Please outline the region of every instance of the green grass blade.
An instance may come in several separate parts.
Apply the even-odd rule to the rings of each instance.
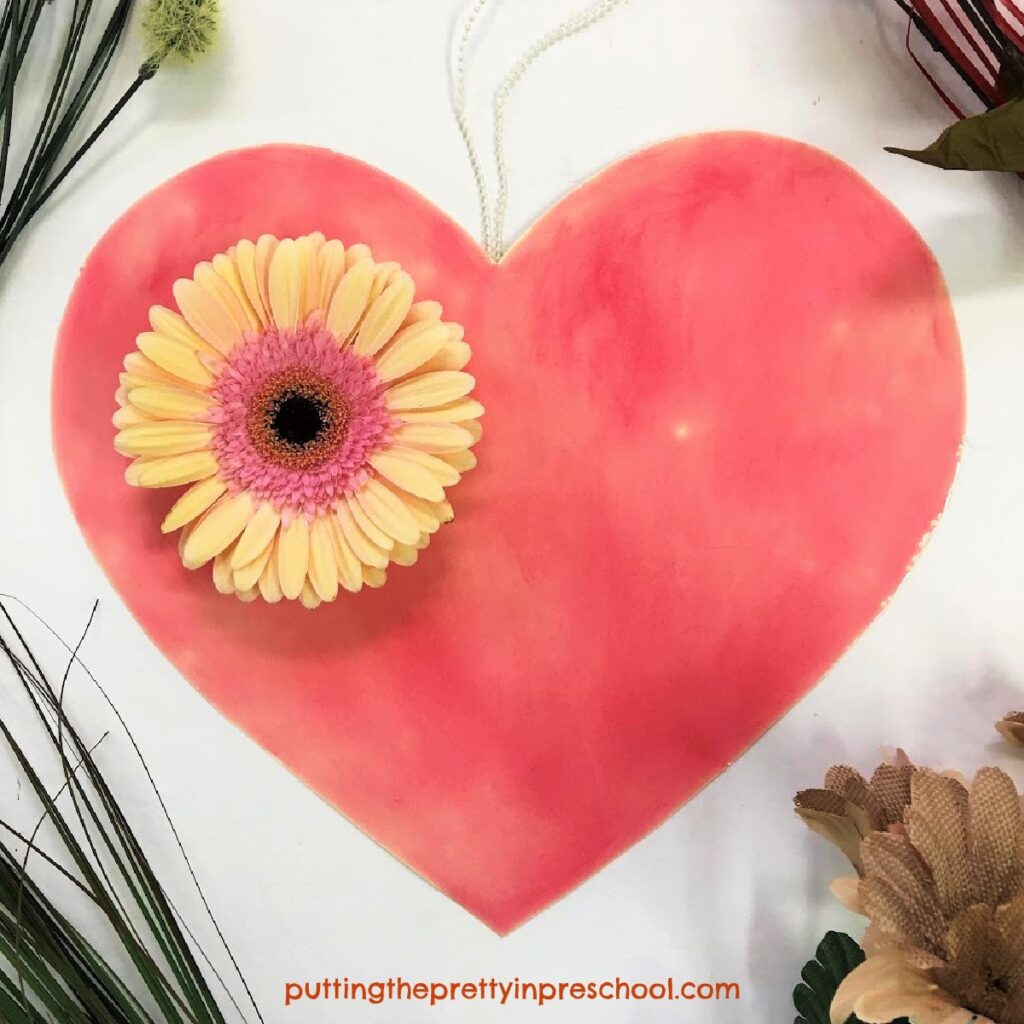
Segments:
[[[160,1024],[226,1024],[226,1018],[194,954],[192,933],[178,915],[99,768],[92,753],[65,713],[63,702],[67,673],[56,691],[1,602],[0,609],[24,653],[19,653],[0,635],[0,646],[44,730],[66,778],[59,792],[51,796],[30,758],[0,714],[0,737],[8,744],[72,863],[74,875],[47,854],[45,858],[91,898],[116,935],[138,974],[139,981],[160,1012]],[[0,958],[13,966],[17,983],[6,972],[0,990],[1,1005],[14,1024],[34,1024],[48,1017],[31,1016],[37,1006],[63,1024],[154,1024],[136,996],[136,987],[114,971],[90,941],[77,931],[27,874],[2,841],[4,832],[0,832]],[[124,885],[133,909],[146,925],[139,932],[119,897],[99,852],[112,864],[118,885]],[[57,802],[63,793],[73,806],[74,827]],[[34,850],[35,833],[26,837],[3,825]],[[208,956],[196,945],[205,962],[213,969]],[[231,997],[242,1021],[245,1016]]]

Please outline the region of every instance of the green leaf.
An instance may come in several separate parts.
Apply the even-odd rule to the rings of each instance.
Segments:
[[[922,150],[912,150],[886,146],[887,151],[930,165],[945,169],[1024,172],[1024,99],[1014,99],[988,112],[959,121],[945,130],[933,144]]]
[[[845,977],[864,961],[865,955],[857,943],[850,936],[830,930],[817,947],[815,958],[807,963],[801,972],[802,982],[794,989],[793,1002],[798,1014],[793,1024],[830,1024],[829,1009],[836,991]],[[845,1024],[863,1024],[854,1015]],[[905,1019],[892,1024],[910,1024]]]

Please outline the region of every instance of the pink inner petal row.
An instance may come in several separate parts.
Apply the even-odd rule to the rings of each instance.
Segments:
[[[222,475],[232,491],[248,490],[256,498],[271,502],[276,508],[303,511],[310,515],[331,509],[341,497],[351,494],[366,480],[368,459],[387,443],[394,423],[382,395],[382,384],[372,361],[355,353],[350,347],[339,348],[334,334],[315,324],[288,331],[272,328],[248,335],[244,343],[231,353],[210,391],[218,404],[211,418],[214,425],[213,449],[219,461]],[[247,417],[252,399],[271,375],[297,368],[328,380],[349,403],[349,423],[340,443],[322,464],[312,469],[290,469],[275,463],[256,449],[247,431]]]

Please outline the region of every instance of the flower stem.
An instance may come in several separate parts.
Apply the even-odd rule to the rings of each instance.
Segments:
[[[48,142],[71,84],[72,76],[92,6],[94,0],[75,0],[75,6],[68,29],[65,45],[60,58],[47,104],[30,150],[25,160],[21,173],[13,191],[11,203],[14,204],[34,169],[37,155],[44,144]]]
[[[105,117],[37,198],[31,199],[16,219],[9,233],[0,245],[0,266],[4,262],[11,249],[23,231],[47,201],[141,87],[141,86],[153,76],[142,71],[117,101]]]
[[[117,0],[108,14],[98,14],[96,0],[73,0],[65,41],[53,60],[53,79],[46,102],[36,122],[34,135],[25,157],[18,161],[18,175],[0,213],[0,267],[21,233],[144,81],[156,70],[150,61],[143,65],[138,76],[101,124],[61,167],[63,151],[76,132],[118,52],[128,19],[137,0]],[[41,13],[52,0],[5,0],[0,18],[0,164],[0,196],[10,170],[12,122],[17,113],[16,82],[30,48],[36,37]],[[84,52],[83,42],[94,21],[101,19],[101,34],[88,56]]]
[[[13,105],[16,79],[19,66],[17,60],[17,46],[20,28],[19,22],[20,0],[13,0],[11,23],[12,43],[6,55],[3,84],[3,137],[0,146],[0,195],[2,195],[8,162],[13,114]]]
[[[12,241],[28,221],[33,217],[90,149],[145,82],[152,78],[151,74],[140,73],[86,140],[28,209],[12,237]]]

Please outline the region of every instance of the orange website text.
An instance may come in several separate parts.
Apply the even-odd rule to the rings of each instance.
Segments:
[[[683,980],[674,978],[650,982],[634,981],[618,978],[601,981],[529,981],[516,978],[509,980],[486,978],[470,981],[409,981],[400,976],[368,981],[353,980],[346,977],[284,982],[284,1002],[286,1007],[311,1002],[360,1002],[372,1005],[402,1001],[417,1002],[431,1006],[463,1001],[483,1001],[504,1005],[514,1002],[528,1002],[541,1006],[558,1002],[659,1001],[740,1001],[740,985],[736,982]]]

